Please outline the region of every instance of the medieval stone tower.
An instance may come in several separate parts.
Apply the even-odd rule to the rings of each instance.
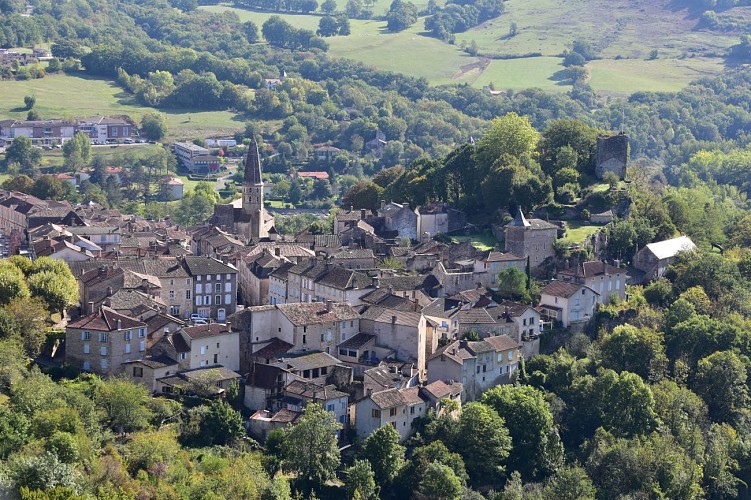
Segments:
[[[254,140],[249,146],[246,158],[243,184],[242,217],[243,221],[248,221],[245,235],[247,240],[257,240],[265,236],[263,215],[264,209],[264,187],[262,177],[259,154],[257,145]]]

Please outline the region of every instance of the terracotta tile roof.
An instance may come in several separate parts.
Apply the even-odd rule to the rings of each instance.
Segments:
[[[276,337],[273,337],[270,342],[260,349],[254,352],[252,356],[259,358],[272,359],[288,352],[294,346]]]
[[[162,355],[163,356],[152,357],[148,357],[138,360],[130,361],[126,361],[122,364],[141,364],[148,367],[153,369],[164,368],[178,365],[178,362],[174,360],[168,356]]]
[[[332,366],[340,364],[339,360],[330,354],[323,352],[317,352],[313,353],[307,354],[301,356],[284,358],[280,361],[289,366],[291,370],[299,371]]]
[[[485,342],[489,344],[498,352],[521,348],[521,345],[507,335],[500,335],[498,336],[491,336],[484,339],[484,343]]]
[[[568,298],[579,292],[583,288],[589,288],[582,285],[570,283],[557,280],[553,280],[540,291],[541,295],[549,295],[564,298]],[[592,292],[598,295],[594,290]]]
[[[215,323],[205,325],[199,325],[183,328],[182,330],[187,336],[193,340],[224,335],[231,333],[227,324]]]
[[[372,340],[377,336],[361,332],[339,344],[339,348],[346,348],[357,349],[365,345]]]
[[[422,317],[421,313],[410,311],[401,311],[383,308],[379,306],[368,306],[361,314],[361,318],[365,320],[371,320],[380,323],[392,323],[404,326],[417,327]]]
[[[372,249],[346,249],[339,252],[333,255],[333,259],[368,259],[366,258],[375,259],[374,254]]]
[[[352,306],[346,303],[332,303],[330,312],[326,308],[326,303],[320,302],[315,302],[311,303],[301,303],[279,304],[276,306],[295,326],[318,324],[349,320],[359,319],[359,315]]]
[[[271,417],[270,421],[280,423],[293,423],[301,417],[302,413],[286,409],[283,408]]]
[[[347,397],[348,394],[337,390],[335,385],[331,384],[325,386],[302,380],[294,380],[284,387],[284,391],[302,398],[326,401],[337,398]]]
[[[120,323],[120,330],[145,327],[146,324],[134,318],[121,314],[106,306],[102,306],[96,312],[80,318],[68,324],[68,328],[80,329],[109,332],[118,331],[118,319]]]
[[[449,384],[441,380],[437,380],[423,387],[422,389],[435,399],[440,399],[461,394],[463,388],[462,383],[456,382]]]
[[[586,278],[596,276],[608,274],[625,274],[627,269],[616,267],[601,261],[592,261],[590,262],[585,262],[579,266],[559,271],[559,274],[576,277],[579,276]]]

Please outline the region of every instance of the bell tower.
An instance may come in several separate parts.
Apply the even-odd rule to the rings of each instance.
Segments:
[[[244,221],[248,221],[246,236],[247,240],[258,239],[267,235],[263,234],[264,187],[262,177],[260,161],[257,144],[254,139],[249,145],[248,151],[245,162],[245,167],[243,185],[242,213]]]

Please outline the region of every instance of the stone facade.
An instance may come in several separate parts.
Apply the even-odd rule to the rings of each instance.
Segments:
[[[598,178],[602,179],[606,172],[614,172],[620,180],[625,178],[629,146],[629,137],[623,133],[608,137],[597,137],[597,148],[595,172]]]
[[[514,220],[505,227],[505,250],[521,257],[529,258],[530,268],[535,271],[542,265],[547,258],[555,255],[554,245],[558,235],[558,227],[541,219],[531,219],[527,220],[519,210]]]

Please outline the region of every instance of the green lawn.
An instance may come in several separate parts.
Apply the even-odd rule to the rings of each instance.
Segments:
[[[486,233],[477,233],[464,236],[456,236],[451,239],[457,242],[463,242],[469,240],[474,247],[481,251],[493,250],[499,243],[491,233],[484,232]]]
[[[138,122],[144,113],[153,112],[153,108],[144,107],[137,103],[133,97],[112,81],[84,76],[48,75],[43,79],[24,81],[0,81],[0,119],[25,119],[27,113],[23,106],[23,98],[27,95],[34,95],[37,99],[35,108],[43,118],[83,118],[98,115],[127,115]],[[226,111],[160,110],[166,114],[168,127],[168,139],[186,139],[216,135],[230,134],[244,126],[244,118]]]
[[[593,234],[601,228],[601,225],[595,225],[587,224],[581,221],[566,221],[567,226],[566,235],[562,240],[563,242],[571,244],[577,244],[582,243],[585,239]]]

